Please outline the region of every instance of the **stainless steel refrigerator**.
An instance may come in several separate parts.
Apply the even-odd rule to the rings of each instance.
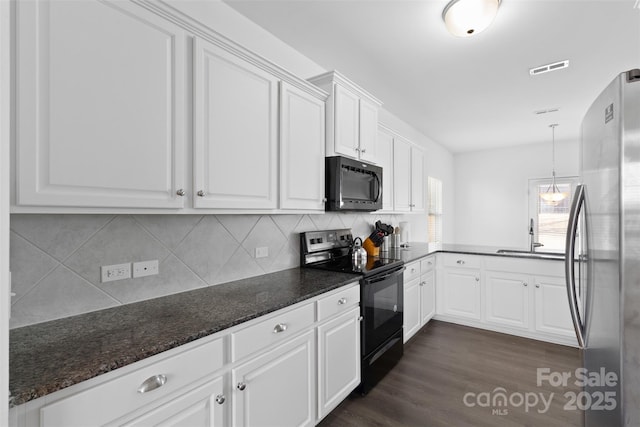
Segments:
[[[620,74],[611,82],[591,106],[583,120],[580,147],[580,183],[573,198],[567,235],[566,272],[568,297],[578,341],[583,349],[583,373],[591,379],[585,387],[579,404],[585,408],[585,427],[618,426],[640,426],[640,68]],[[615,382],[609,373],[614,373],[617,378]]]

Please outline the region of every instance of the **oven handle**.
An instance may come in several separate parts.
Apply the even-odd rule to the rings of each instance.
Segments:
[[[406,267],[402,266],[388,273],[380,275],[376,275],[368,278],[364,278],[363,280],[363,284],[368,285],[374,283],[375,283],[386,280],[390,277],[399,275],[403,273],[406,268]]]

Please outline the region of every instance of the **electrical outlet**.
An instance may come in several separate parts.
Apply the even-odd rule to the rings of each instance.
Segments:
[[[264,258],[269,256],[269,248],[267,247],[256,247],[255,250],[255,258]]]
[[[133,263],[133,277],[135,278],[142,277],[159,274],[158,260],[152,260],[148,261],[137,262]]]
[[[126,279],[131,278],[131,263],[122,263],[124,264],[110,265],[101,267],[101,282],[107,282]]]

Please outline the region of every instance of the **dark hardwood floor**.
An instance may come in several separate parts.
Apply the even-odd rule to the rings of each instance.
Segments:
[[[504,426],[563,427],[583,425],[583,414],[577,410],[565,409],[565,405],[570,402],[564,393],[581,391],[574,383],[573,372],[582,365],[578,349],[432,320],[406,344],[404,356],[397,366],[365,397],[351,396],[342,403],[320,423],[320,427],[377,426],[457,426]],[[566,387],[552,386],[545,380],[541,386],[537,386],[538,368],[549,368],[550,372],[571,372],[573,380],[569,379]],[[502,391],[508,399],[504,407],[499,400],[492,401]],[[526,408],[526,400],[531,404]]]

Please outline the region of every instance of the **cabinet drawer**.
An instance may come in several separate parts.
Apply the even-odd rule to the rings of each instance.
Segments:
[[[421,273],[423,274],[435,268],[435,257],[432,256],[421,260],[420,264],[421,266]]]
[[[232,361],[237,361],[248,355],[291,336],[312,326],[315,318],[314,303],[310,303],[298,308],[281,313],[232,334]]]
[[[404,282],[407,282],[420,276],[421,267],[420,266],[420,261],[418,261],[407,264],[404,273],[404,277],[403,275]]]
[[[359,284],[355,285],[322,298],[317,302],[318,314],[318,321],[322,321],[336,314],[346,311],[354,306],[359,304],[360,300],[360,288]]]
[[[224,363],[223,340],[218,339],[144,367],[48,405],[41,409],[41,424],[55,426],[74,426],[103,425],[172,393],[222,367]],[[153,390],[153,385],[145,392],[138,392],[145,382],[154,383],[153,378],[163,376],[167,382]]]
[[[460,254],[443,254],[443,264],[445,267],[468,268],[481,268],[481,258],[483,257],[470,255]]]

